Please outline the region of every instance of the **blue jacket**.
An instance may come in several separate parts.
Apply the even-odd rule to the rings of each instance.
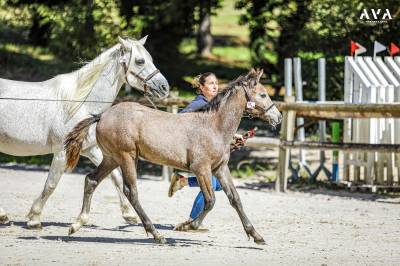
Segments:
[[[200,109],[209,103],[208,102],[207,98],[202,94],[199,94],[188,106],[179,112],[180,113],[192,112]]]

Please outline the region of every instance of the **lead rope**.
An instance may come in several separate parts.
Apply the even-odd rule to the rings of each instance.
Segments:
[[[149,96],[145,95],[144,94],[145,97],[151,104],[154,108],[154,109],[158,110],[157,106],[156,106]]]

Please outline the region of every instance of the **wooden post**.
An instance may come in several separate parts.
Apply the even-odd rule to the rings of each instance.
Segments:
[[[345,57],[344,83],[344,102],[347,103],[352,103],[353,85],[353,74],[351,70],[349,60],[348,62],[348,57]],[[352,119],[347,117],[344,121],[343,126],[343,141],[346,142],[350,142],[352,134],[351,135],[352,129]],[[350,166],[349,162],[350,158],[350,153],[348,152],[344,152],[343,155],[343,180],[346,181],[350,181]]]
[[[287,186],[287,180],[289,169],[290,148],[285,148],[281,145],[279,148],[279,156],[278,175],[276,179],[275,188],[276,192],[286,192]],[[294,137],[294,130],[296,114],[295,111],[289,111],[284,111],[280,136],[281,141],[293,141]],[[291,103],[295,102],[295,98],[292,96],[285,96],[285,102]]]

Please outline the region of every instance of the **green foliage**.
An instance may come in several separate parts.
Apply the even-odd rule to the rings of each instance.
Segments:
[[[322,56],[327,58],[328,84],[327,96],[329,100],[341,99],[343,92],[342,86],[343,80],[343,68],[344,56],[348,54],[348,47],[350,39],[354,39],[367,46],[372,51],[373,40],[377,40],[386,44],[399,41],[398,32],[400,21],[397,16],[386,23],[368,23],[359,19],[363,9],[379,8],[384,9],[389,8],[394,17],[398,11],[398,1],[393,0],[371,1],[346,0],[342,1],[326,0],[237,0],[236,7],[247,11],[242,15],[241,23],[248,25],[250,32],[250,39],[251,57],[253,64],[262,66],[267,73],[275,80],[283,80],[283,58],[298,56],[303,59],[303,78],[308,82],[304,92],[311,98],[316,98],[317,87],[316,64],[315,59]]]

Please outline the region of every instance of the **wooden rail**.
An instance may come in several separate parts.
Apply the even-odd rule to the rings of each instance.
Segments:
[[[281,112],[288,111],[295,111],[297,116],[318,118],[327,119],[360,118],[400,118],[400,103],[376,104],[346,104],[343,102],[288,102],[276,101],[275,103]],[[192,101],[176,97],[171,97],[171,98],[151,100],[159,107],[163,107],[174,106],[183,107],[189,104]],[[145,97],[139,97],[127,96],[125,97],[120,97],[116,99],[115,103],[126,101],[134,101],[147,106],[151,106],[150,102]]]
[[[277,102],[278,109],[282,111],[295,111],[297,116],[317,118],[327,119],[360,118],[400,118],[400,103],[374,104],[345,104],[342,102],[316,102],[312,103],[308,102]]]

